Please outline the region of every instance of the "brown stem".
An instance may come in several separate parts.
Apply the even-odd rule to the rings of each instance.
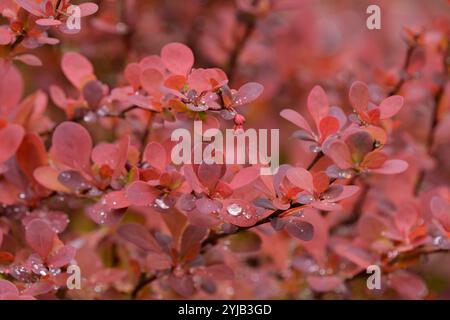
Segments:
[[[313,168],[317,163],[324,155],[324,154],[321,150],[315,157],[312,161],[307,168],[307,170],[309,170]]]
[[[443,72],[444,76],[440,85],[434,96],[434,102],[432,111],[430,127],[426,140],[426,148],[428,156],[433,156],[433,147],[435,139],[435,132],[438,125],[439,119],[439,108],[444,96],[445,90],[446,85],[448,81],[450,64],[450,40],[448,40],[446,50],[443,55]],[[419,173],[417,181],[415,185],[414,192],[415,195],[418,195],[426,176],[426,170],[422,169]]]
[[[418,39],[415,39],[413,43],[409,43],[401,73],[400,74],[400,78],[398,82],[396,84],[391,90],[388,95],[390,96],[393,95],[398,94],[402,87],[406,81],[407,70],[408,70],[414,50],[417,48],[416,42],[414,42]]]
[[[149,276],[148,276],[144,273],[142,273],[138,281],[131,294],[131,299],[134,300],[136,299],[139,293],[144,287],[157,279],[157,278],[156,274]]]
[[[244,25],[245,29],[243,35],[237,42],[234,48],[231,52],[228,62],[227,67],[227,72],[230,83],[231,83],[235,75],[238,60],[247,42],[251,36],[255,29],[256,23],[255,17],[251,16],[245,16]],[[238,17],[239,19],[239,12]]]

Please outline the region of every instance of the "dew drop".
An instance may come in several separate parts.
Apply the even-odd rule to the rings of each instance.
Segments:
[[[94,290],[96,293],[100,293],[104,291],[104,286],[100,284],[98,286],[97,284],[94,288]]]
[[[387,256],[389,259],[393,259],[397,257],[398,255],[398,251],[394,250],[393,251],[389,251],[387,254]]]
[[[314,197],[312,195],[308,194],[304,195],[300,195],[297,199],[299,203],[304,204],[309,204],[313,202],[314,201]]]
[[[88,123],[93,122],[97,120],[97,115],[93,112],[91,111],[87,113],[83,118],[84,121]]]
[[[242,214],[243,212],[243,208],[239,205],[235,203],[233,203],[227,207],[227,213],[233,216],[238,216]]]
[[[438,236],[433,239],[433,244],[437,246],[438,246],[442,245],[443,241],[443,237],[442,236]]]
[[[155,201],[155,206],[156,206],[161,209],[166,210],[170,208],[170,206],[165,202],[163,198],[157,198]]]
[[[25,200],[27,197],[25,193],[21,192],[20,194],[19,192],[18,198],[21,200]]]
[[[320,147],[318,145],[314,145],[310,147],[310,151],[317,154],[318,153],[322,151]]]

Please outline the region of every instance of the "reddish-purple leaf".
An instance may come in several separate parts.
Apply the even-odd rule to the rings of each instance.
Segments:
[[[127,187],[126,192],[126,196],[130,203],[130,204],[138,206],[146,206],[152,204],[158,195],[157,191],[153,187],[146,183],[142,181],[135,181]]]
[[[380,119],[387,119],[392,117],[398,113],[401,109],[403,105],[404,101],[403,97],[396,95],[395,96],[391,96],[383,100],[379,106],[380,114]]]
[[[126,240],[132,243],[142,249],[148,251],[159,253],[161,252],[161,248],[156,240],[144,226],[137,224],[127,224],[120,226],[117,232]]]
[[[183,75],[187,75],[191,69],[194,63],[194,56],[190,48],[183,44],[179,43],[170,43],[163,47],[161,51],[161,57],[164,63],[169,71],[175,74]]]
[[[64,54],[61,64],[62,69],[64,74],[67,78],[77,89],[81,90],[85,83],[91,80],[95,79],[93,67],[89,60],[82,55],[78,53],[74,52],[69,52]]]
[[[21,126],[14,124],[9,124],[4,127],[0,129],[0,164],[4,162],[10,158],[15,154],[19,147],[25,134],[24,130]]]
[[[450,204],[442,198],[440,197],[433,197],[431,201],[431,210],[433,215],[443,227],[443,228],[449,232],[450,232]]]
[[[201,248],[201,244],[208,234],[208,229],[204,227],[194,226],[189,224],[184,231],[181,240],[180,250],[179,257],[180,261],[187,262],[197,257],[199,253]]]
[[[311,91],[308,97],[307,104],[308,109],[314,120],[318,127],[321,119],[328,115],[329,109],[329,105],[327,96],[325,92],[322,87],[317,85]]]
[[[146,147],[143,156],[143,160],[149,164],[153,167],[156,168],[162,172],[163,172],[167,163],[166,155],[166,151],[162,145],[160,143],[156,142],[150,142]]]
[[[76,249],[74,247],[70,246],[63,246],[55,252],[50,255],[47,262],[48,262],[48,266],[51,268],[60,268],[67,265],[71,263],[71,262],[74,258],[76,253]]]
[[[20,61],[28,65],[33,66],[42,66],[42,62],[37,56],[30,54],[23,54],[14,57],[14,60]]]
[[[399,270],[389,275],[389,285],[398,292],[399,295],[405,298],[415,300],[424,298],[428,294],[428,290],[426,285],[424,281],[418,276],[410,272],[403,270]]]
[[[408,166],[408,162],[401,160],[397,160],[393,159],[395,160],[389,160],[385,161],[382,167],[375,169],[371,169],[371,172],[382,174],[390,175],[391,174],[398,174],[403,172],[407,170]]]
[[[141,84],[140,80],[141,66],[137,63],[130,63],[132,64],[128,64],[126,68],[125,67],[124,75],[126,79],[130,84],[133,88],[135,90],[139,89],[139,88]]]
[[[193,280],[191,276],[185,275],[178,277],[173,274],[171,274],[168,281],[171,288],[177,293],[182,296],[186,298],[190,297],[195,293],[195,289]]]
[[[262,93],[264,89],[264,88],[261,84],[253,82],[252,82],[244,84],[241,88],[240,86],[240,88],[234,97],[234,105],[236,106],[240,106],[248,104],[252,102],[258,98]]]
[[[285,109],[280,112],[280,116],[287,120],[291,122],[300,128],[306,131],[311,134],[312,134],[312,130],[308,123],[303,116],[302,116],[297,112],[295,110],[289,109]]]
[[[95,14],[98,10],[99,9],[98,5],[92,2],[85,2],[87,3],[82,3],[78,5],[80,10],[81,16],[82,17],[90,16],[91,15]]]
[[[285,226],[286,229],[290,235],[304,241],[309,241],[313,239],[314,235],[314,228],[312,224],[308,222],[300,220],[295,220],[287,223]]]
[[[82,91],[83,92],[83,96],[87,103],[90,109],[97,109],[101,101],[105,95],[106,94],[104,86],[100,81],[96,80],[92,80],[92,81],[87,82]]]
[[[410,204],[404,204],[399,207],[394,216],[394,221],[397,228],[400,232],[401,232],[406,236],[408,235],[409,231],[413,228],[416,223],[418,219],[418,214],[414,206]]]
[[[340,126],[339,121],[338,119],[333,116],[324,116],[319,122],[319,130],[322,141],[331,135],[332,135],[339,131]]]
[[[256,167],[250,166],[252,167],[247,167],[240,170],[233,178],[229,184],[230,187],[235,190],[247,185],[253,182],[260,177],[260,169]]]
[[[340,168],[342,169],[346,169],[350,168],[354,165],[353,164],[349,148],[348,147],[344,142],[340,140],[336,140],[329,145],[324,149],[324,153]]]
[[[19,292],[16,286],[12,283],[6,280],[0,279],[0,299],[5,296],[18,296],[19,294]]]
[[[90,157],[92,149],[92,141],[88,131],[82,126],[74,122],[62,122],[56,129],[53,135],[52,142],[52,154],[56,160],[62,164],[67,166],[76,170],[82,169],[86,171],[90,168]]]
[[[36,24],[39,24],[37,25],[47,27],[52,26],[58,26],[62,24],[62,22],[56,19],[44,18],[36,20]]]
[[[337,289],[343,284],[343,280],[341,277],[335,276],[308,276],[306,279],[309,285],[313,291],[320,292],[328,292],[333,291]]]
[[[259,218],[253,205],[244,200],[238,199],[226,199],[223,203],[222,211],[220,211],[220,215],[224,221],[240,227],[249,227],[255,225]]]
[[[160,87],[161,87],[163,80],[163,76],[158,70],[149,68],[151,69],[146,69],[141,72],[140,74],[140,78],[139,78],[142,88],[154,97],[159,97],[161,93]]]
[[[358,192],[360,188],[357,186],[351,185],[347,185],[349,186],[342,186],[342,191],[335,197],[331,197],[329,200],[329,201],[336,202],[349,198],[353,196]]]
[[[220,164],[207,164],[203,162],[198,166],[198,178],[201,183],[210,190],[214,190],[215,187],[220,178],[223,176],[224,172],[224,166]]]
[[[32,0],[16,0],[16,3],[27,11],[36,16],[43,16],[43,13],[40,7],[36,1]]]
[[[296,168],[291,168],[286,172],[286,176],[289,180],[291,183],[300,188],[307,191],[308,193],[312,194],[314,193],[314,189],[313,178],[310,172],[307,170],[303,168],[295,167]]]
[[[0,116],[5,117],[11,109],[17,105],[22,97],[23,91],[23,82],[22,77],[20,73],[14,65],[0,61]]]
[[[360,81],[355,81],[352,85],[350,89],[349,96],[350,101],[354,109],[358,112],[366,112],[368,108],[369,100],[369,93],[368,88],[366,84]]]
[[[25,228],[26,230],[26,240],[29,246],[36,252],[45,260],[53,248],[53,244],[56,236],[56,233],[48,222],[44,220],[40,219],[35,219],[28,223]]]
[[[118,191],[114,191],[109,193],[105,195],[104,200],[106,202],[106,206],[110,209],[120,209],[129,207],[131,205],[130,202],[127,197],[125,190],[122,190]]]

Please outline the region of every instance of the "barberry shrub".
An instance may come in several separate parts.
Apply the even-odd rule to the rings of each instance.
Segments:
[[[0,0],[0,299],[171,299],[175,298],[270,299],[355,299],[388,298],[417,299],[448,298],[450,287],[448,267],[450,244],[450,115],[450,19],[441,13],[449,10],[447,3],[409,3],[404,19],[395,16],[397,1],[383,3],[383,30],[371,31],[365,28],[365,11],[355,4],[318,3],[260,0],[179,2],[139,1]],[[280,128],[282,165],[271,175],[261,175],[261,164],[222,161],[174,164],[171,133],[180,127],[192,132],[194,121],[201,121],[204,129],[232,129],[237,137],[247,128]],[[375,265],[381,270],[379,289],[366,285],[368,267]],[[72,286],[71,266],[78,266],[80,286]],[[81,18],[79,30],[68,27],[74,18]]]

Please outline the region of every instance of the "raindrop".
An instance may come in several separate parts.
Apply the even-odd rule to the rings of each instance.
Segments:
[[[339,172],[338,175],[339,178],[348,179],[352,177],[352,175],[349,171],[345,170],[343,170]]]
[[[157,198],[155,201],[155,206],[156,206],[161,209],[166,210],[170,208],[170,207],[164,200],[164,198]]]
[[[312,195],[308,194],[301,194],[303,195],[299,195],[299,197],[297,199],[299,203],[304,204],[309,204],[313,202],[314,201],[314,197]]]
[[[100,216],[99,223],[101,224],[105,224],[107,219],[107,212],[103,210],[102,209],[99,213],[99,218]]]
[[[21,200],[25,200],[27,197],[25,193],[21,192],[20,194],[19,192],[18,198]]]
[[[87,113],[83,118],[84,121],[88,123],[93,122],[97,120],[97,115],[93,112],[91,111]]]
[[[320,147],[317,145],[313,145],[310,147],[310,151],[314,153],[318,153],[322,151]]]
[[[243,209],[239,204],[233,203],[227,207],[227,213],[233,216],[238,216],[242,214],[243,213]]]
[[[109,113],[109,108],[107,106],[103,106],[97,110],[97,114],[102,117],[108,115]]]
[[[225,109],[220,111],[220,116],[225,120],[232,120],[236,116],[236,112],[232,110]]]
[[[398,255],[398,251],[394,250],[393,251],[389,251],[387,254],[387,256],[389,259],[393,259],[397,257]]]
[[[104,291],[104,286],[100,284],[98,286],[97,284],[94,288],[94,290],[96,293],[100,293]]]
[[[438,246],[442,245],[443,241],[443,237],[442,236],[438,236],[433,239],[433,244],[437,246]]]

